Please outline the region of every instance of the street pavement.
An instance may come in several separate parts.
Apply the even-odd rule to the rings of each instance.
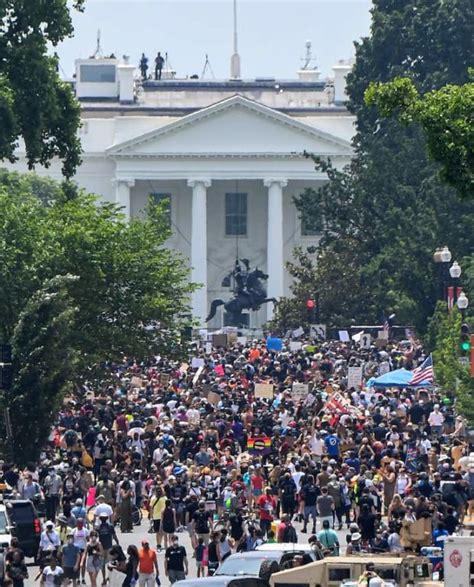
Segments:
[[[151,547],[155,548],[155,535],[148,533],[149,524],[148,519],[144,518],[140,526],[135,526],[132,533],[121,533],[117,526],[117,535],[120,543],[125,553],[128,546],[133,544],[140,548],[142,540],[148,539]],[[193,553],[190,537],[188,531],[178,533],[180,544],[185,547],[188,555],[189,571],[188,578],[195,578],[197,574],[195,559],[192,557]],[[158,555],[158,562],[162,587],[168,587],[170,584],[164,573],[164,549]],[[28,564],[29,579],[25,581],[25,586],[30,587],[37,586],[33,579],[38,574],[39,570],[38,566]],[[297,531],[298,537],[298,543],[307,543],[310,533],[305,534],[301,532],[302,524],[296,521],[294,525]],[[113,572],[109,587],[120,587],[123,581],[124,574]],[[347,530],[345,525],[343,531],[337,531],[342,551],[344,553],[345,547]],[[316,530],[319,531],[321,527],[318,519]],[[101,576],[98,582],[98,587],[103,583]],[[91,584],[88,576],[86,576],[87,585]]]

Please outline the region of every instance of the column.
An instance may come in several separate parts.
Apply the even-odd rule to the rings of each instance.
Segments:
[[[115,202],[122,208],[122,212],[125,216],[127,220],[130,220],[130,192],[131,188],[135,185],[135,180],[131,179],[115,179],[115,187],[116,191]]]
[[[207,189],[211,184],[210,179],[189,179],[188,186],[192,188],[192,209],[191,232],[191,281],[200,284],[200,288],[193,292],[192,297],[192,307],[193,317],[197,318],[201,326],[205,326],[205,319],[208,313],[207,290]]]
[[[267,272],[269,276],[267,284],[267,297],[279,298],[283,296],[284,261],[283,256],[283,188],[287,185],[287,181],[283,179],[265,179],[264,184],[268,189],[268,221],[267,244]],[[273,306],[270,302],[267,306],[267,319],[270,320],[273,316]]]

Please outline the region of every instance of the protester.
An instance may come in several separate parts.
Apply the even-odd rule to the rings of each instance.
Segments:
[[[188,575],[187,554],[177,537],[179,532],[189,532],[199,575],[213,574],[220,563],[232,553],[253,549],[264,541],[301,542],[309,538],[318,556],[365,552],[417,552],[421,546],[416,529],[423,523],[424,546],[439,545],[462,524],[467,511],[474,510],[474,486],[465,421],[456,412],[453,396],[444,397],[435,386],[378,387],[371,384],[377,375],[403,367],[412,370],[426,358],[422,346],[415,340],[379,342],[363,349],[357,341],[301,341],[297,346],[283,339],[281,348],[270,350],[264,340],[234,340],[222,346],[204,342],[192,346],[189,360],[181,362],[158,356],[139,363],[132,358],[103,366],[103,383],[89,383],[66,400],[39,461],[20,471],[6,464],[3,468],[12,490],[31,499],[44,496],[48,518],[41,536],[39,553],[46,569],[52,556],[62,556],[65,577],[78,580],[73,553],[80,549],[80,568],[86,569],[94,586],[101,571],[106,582],[107,561],[123,574],[125,587],[133,584],[138,574],[140,586],[152,586],[159,571],[156,550],[164,559],[164,573],[172,583]],[[148,514],[156,552],[146,540],[139,550],[132,546],[119,557],[114,522],[124,533],[134,533],[134,524]],[[339,540],[344,522],[349,530],[346,540]],[[362,372],[360,381],[353,383],[354,367]],[[54,528],[57,519],[61,536]]]

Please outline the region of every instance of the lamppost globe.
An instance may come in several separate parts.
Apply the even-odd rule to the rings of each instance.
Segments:
[[[452,265],[449,270],[449,271],[451,278],[455,279],[459,279],[463,270],[461,268],[457,261],[454,261]]]
[[[452,255],[448,247],[446,246],[444,246],[440,254],[441,262],[445,263],[449,263],[451,261]]]
[[[461,292],[457,300],[457,305],[460,311],[465,310],[466,310],[469,304],[469,300],[465,293]]]
[[[436,263],[441,263],[441,253],[442,249],[438,248],[437,248],[434,253],[433,256],[433,261]]]

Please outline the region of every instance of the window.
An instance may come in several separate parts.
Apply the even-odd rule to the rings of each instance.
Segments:
[[[225,224],[226,236],[247,236],[247,193],[234,192],[232,193],[226,193],[225,204]]]
[[[80,65],[80,76],[81,82],[98,83],[114,83],[116,80],[116,65],[111,65],[104,64],[102,65]]]
[[[162,205],[165,214],[167,218],[167,222],[170,229],[172,224],[171,209],[171,193],[151,193],[150,197],[152,204],[157,205]]]
[[[310,222],[310,219],[304,217],[300,217],[301,219],[301,236],[315,236],[319,235],[322,231],[323,227],[323,218],[319,215],[316,217],[313,215]]]

